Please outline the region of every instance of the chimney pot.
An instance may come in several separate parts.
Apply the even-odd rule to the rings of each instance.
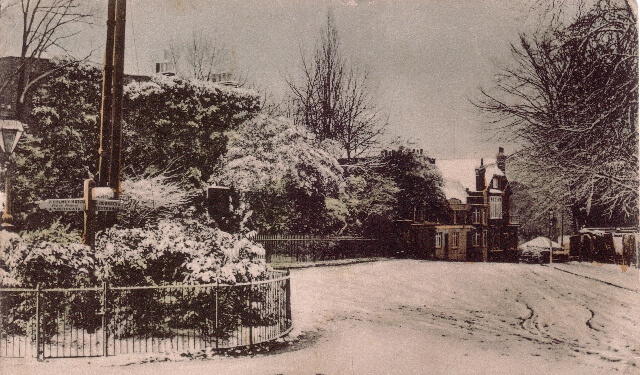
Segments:
[[[506,165],[506,156],[504,155],[504,151],[503,147],[499,147],[499,149],[498,153],[496,157],[496,164],[500,170],[504,173],[505,173]]]

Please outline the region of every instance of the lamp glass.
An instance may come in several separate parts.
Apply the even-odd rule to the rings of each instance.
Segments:
[[[16,129],[2,129],[2,131],[3,151],[6,153],[12,153],[14,144],[18,130]]]

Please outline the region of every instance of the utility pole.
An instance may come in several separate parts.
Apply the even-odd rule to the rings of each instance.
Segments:
[[[113,100],[113,122],[111,142],[111,153],[109,177],[109,185],[114,191],[114,198],[118,199],[121,191],[120,183],[122,170],[121,166],[122,148],[123,89],[124,67],[125,36],[126,12],[126,0],[117,0],[116,5],[116,18],[114,42],[115,42],[114,49]]]
[[[126,0],[108,0],[107,35],[103,75],[99,144],[99,154],[98,187],[111,187],[115,200],[120,196],[122,133],[122,123],[124,64],[125,30],[126,22]],[[116,212],[101,212],[97,218],[93,213],[94,208],[89,206],[89,202],[94,200],[90,195],[87,199],[86,210],[92,211],[85,218],[83,239],[85,244],[92,245],[95,241],[95,232],[116,222]],[[88,193],[92,194],[91,188]]]
[[[100,130],[99,165],[98,173],[99,179],[99,186],[109,186],[109,171],[111,151],[112,118],[113,104],[113,74],[114,66],[113,62],[114,48],[115,16],[116,0],[108,0],[107,36],[104,63],[102,93]]]

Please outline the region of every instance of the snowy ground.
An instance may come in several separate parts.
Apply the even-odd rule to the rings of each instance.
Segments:
[[[132,361],[124,358],[55,360],[39,363],[31,361],[3,360],[2,373],[36,374],[57,373],[160,373],[253,374],[610,374],[640,374],[640,276],[636,267],[623,270],[620,266],[572,263],[549,266],[519,264],[451,263],[408,260],[393,260],[342,266],[292,270],[292,289],[294,324],[293,336],[299,338],[288,347],[266,355],[243,357],[216,357],[212,359],[168,362],[121,364]]]

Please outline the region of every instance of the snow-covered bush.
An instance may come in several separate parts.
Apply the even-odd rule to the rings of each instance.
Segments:
[[[13,277],[19,282],[21,287],[34,287],[38,284],[44,287],[61,287],[65,288],[89,286],[95,285],[96,279],[94,272],[96,268],[96,262],[89,247],[79,244],[69,243],[65,244],[49,242],[37,242],[37,243],[22,241],[16,246],[8,257],[7,264]]]
[[[194,186],[201,184],[210,176],[220,157],[226,151],[227,139],[226,132],[237,127],[241,123],[255,116],[260,108],[259,96],[254,91],[224,86],[216,83],[157,75],[146,82],[133,82],[125,87],[125,105],[128,109],[126,119],[125,136],[123,141],[130,169],[138,174],[163,170],[169,166],[178,173],[186,175]]]
[[[195,283],[214,283],[233,284],[240,282],[260,280],[267,270],[263,248],[245,238],[205,226],[195,220],[188,220],[181,222],[161,220],[156,227],[136,228],[112,228],[103,233],[96,244],[96,256],[100,265],[98,272],[100,279],[107,280],[117,285],[155,285],[178,282]]]
[[[171,221],[162,219],[157,225],[144,228],[112,228],[102,233],[94,249],[80,244],[23,241],[16,235],[0,235],[0,275],[8,286],[55,288],[91,287],[107,280],[111,286],[166,285],[183,283],[231,285],[267,279],[269,269],[265,261],[263,247],[239,235],[234,235],[206,226],[195,220]],[[113,293],[110,323],[118,336],[137,334],[162,334],[165,330],[201,324],[204,330],[208,322],[197,317],[205,316],[216,308],[208,294],[197,294],[185,301],[185,306],[177,307],[161,294],[135,290],[128,293]],[[90,332],[100,327],[100,293],[69,292],[65,293],[48,293],[43,306],[63,306],[69,322]],[[247,287],[220,289],[224,301],[217,306],[220,317],[218,336],[222,336],[236,326],[240,316],[246,322],[252,316],[261,316],[246,304],[249,296],[254,305],[262,303],[266,296],[258,292],[249,294]],[[28,320],[34,317],[33,299],[18,298],[1,306],[3,315],[11,317],[11,331],[23,334]],[[158,312],[177,308],[185,309],[185,314],[166,314],[172,318],[159,325],[143,315],[150,309]],[[48,337],[56,333],[55,317],[46,315],[42,333]],[[46,314],[53,314],[57,309],[46,308]]]
[[[96,285],[95,275],[96,263],[89,246],[69,243],[64,244],[48,242],[32,242],[20,241],[12,250],[8,257],[7,263],[11,278],[17,281],[17,286],[33,288],[39,285],[45,288],[57,287],[62,288],[87,287]],[[92,332],[100,325],[99,306],[99,295],[92,293],[73,292],[69,293],[47,293],[47,298],[42,300],[43,322],[42,331],[45,337],[49,337],[57,332],[56,310],[49,306],[61,306],[66,310],[68,322],[79,328],[84,328]],[[27,322],[35,318],[35,306],[33,298],[20,298],[16,295],[9,295],[15,300],[7,302],[7,309],[4,313],[11,318],[10,331],[22,334]]]
[[[173,174],[178,174],[192,186],[200,188],[210,176],[221,155],[226,151],[227,138],[226,132],[237,127],[240,123],[255,116],[261,108],[258,95],[253,91],[223,86],[215,83],[156,76],[149,81],[133,81],[126,86],[124,96],[123,151],[127,159],[127,174],[142,176],[155,176],[169,167]],[[14,219],[19,227],[31,230],[46,227],[56,218],[60,217],[63,224],[78,225],[73,213],[51,213],[36,209],[35,201],[53,198],[82,197],[82,181],[88,177],[86,169],[95,174],[98,169],[96,153],[99,146],[98,142],[102,71],[100,66],[79,62],[63,61],[51,75],[41,80],[28,91],[25,103],[29,127],[16,150],[15,173],[13,179],[13,191],[20,199],[14,202]]]
[[[137,228],[154,223],[163,218],[179,216],[190,203],[196,193],[179,179],[175,176],[170,176],[164,173],[126,178],[122,183],[122,193],[120,197],[124,203],[124,208],[118,212],[119,224],[125,227]]]
[[[96,256],[101,267],[98,271],[101,279],[110,281],[111,285],[157,285],[181,283],[196,284],[215,284],[228,285],[265,279],[268,271],[263,248],[243,237],[208,227],[195,220],[173,221],[161,220],[157,226],[140,229],[112,228],[103,233],[96,246]],[[203,317],[217,310],[220,318],[217,335],[221,336],[238,325],[238,317],[252,313],[246,304],[248,298],[243,288],[221,288],[223,303],[215,307],[215,300],[207,293],[196,293],[178,306],[147,291],[133,291],[129,294],[118,294],[114,299],[111,321],[115,334],[120,337],[138,334],[164,334],[167,329],[199,325],[204,329],[211,329]],[[184,314],[167,313],[168,320],[159,325],[144,318],[145,312],[151,310],[161,312],[168,309],[182,309]],[[252,300],[260,302],[263,297],[255,293]],[[118,323],[124,320],[130,321],[126,325]]]
[[[242,124],[236,132],[229,134],[228,152],[224,155],[224,163],[219,167],[211,178],[211,182],[232,187],[239,193],[245,212],[241,213],[241,217],[251,214],[248,224],[252,229],[276,232],[286,232],[325,233],[334,229],[321,219],[328,214],[326,199],[337,197],[342,188],[342,169],[335,157],[314,142],[305,129],[282,117],[273,118],[266,115],[260,115],[255,118]]]
[[[81,236],[80,231],[71,229],[69,224],[65,225],[61,223],[59,219],[57,219],[47,228],[21,232],[20,236],[23,241],[33,243],[46,242],[50,242],[64,244],[78,243],[81,242]]]
[[[21,243],[21,239],[19,235],[15,233],[7,231],[0,231],[0,287],[15,286],[20,283],[12,277],[9,271],[10,271],[9,265],[7,264],[10,254],[13,254]]]

